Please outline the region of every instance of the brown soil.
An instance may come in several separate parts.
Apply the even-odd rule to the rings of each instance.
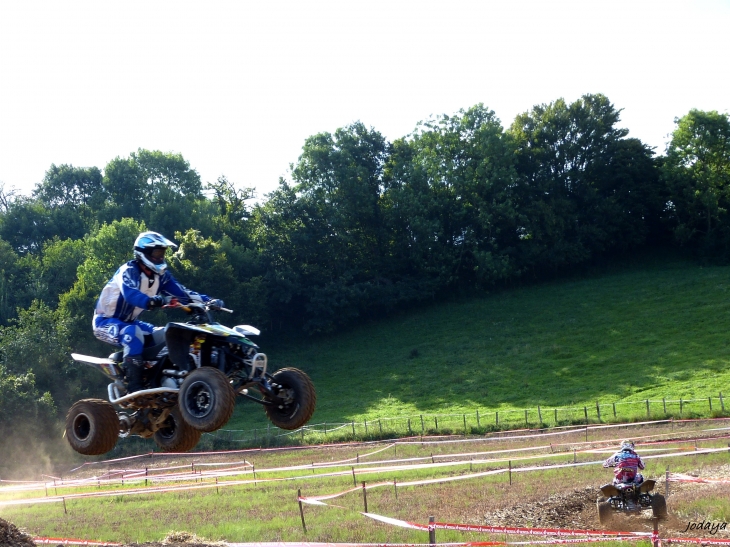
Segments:
[[[483,524],[493,526],[562,528],[592,530],[600,530],[604,529],[622,531],[649,532],[653,530],[652,513],[650,509],[635,513],[614,512],[609,526],[599,524],[596,500],[600,493],[594,485],[551,495],[538,501],[532,501],[490,512],[484,515]],[[691,535],[693,537],[730,537],[727,533],[720,532],[713,535],[707,530],[684,532],[688,524],[688,519],[683,519],[672,513],[672,502],[683,497],[695,497],[701,494],[701,490],[714,487],[712,485],[671,483],[671,491],[668,503],[669,517],[658,522],[661,537],[679,537]],[[657,492],[663,494],[666,484],[662,481],[657,484]]]
[[[4,547],[35,547],[35,543],[32,541],[31,537],[25,534],[12,524],[0,518],[0,544]]]

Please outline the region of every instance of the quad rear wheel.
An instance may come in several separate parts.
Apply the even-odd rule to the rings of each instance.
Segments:
[[[612,510],[610,504],[603,498],[599,498],[597,501],[597,507],[599,522],[602,525],[608,525],[612,519]]]
[[[86,455],[98,455],[107,453],[115,447],[120,431],[120,426],[117,414],[113,407],[109,402],[99,399],[85,399],[75,403],[68,411],[66,419],[65,435],[70,445],[76,452]]]
[[[195,429],[206,432],[215,431],[227,423],[234,411],[236,395],[226,375],[216,368],[206,366],[196,369],[187,375],[180,389],[178,396],[178,404],[182,419]]]
[[[655,494],[652,498],[652,504],[651,502],[653,516],[662,519],[666,518],[668,515],[666,500],[664,496],[660,494]]]
[[[154,435],[153,440],[163,452],[187,452],[196,446],[202,434],[200,430],[195,429],[184,421],[178,408],[173,408],[166,420]]]
[[[274,389],[277,399],[263,398],[271,403],[264,406],[268,418],[274,425],[282,429],[293,430],[305,425],[313,415],[316,405],[316,395],[313,383],[306,373],[296,368],[284,368],[274,373],[272,383],[278,386]]]

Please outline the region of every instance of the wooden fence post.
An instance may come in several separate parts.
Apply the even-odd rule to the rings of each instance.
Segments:
[[[364,503],[364,509],[365,513],[368,513],[367,497],[366,488],[366,484],[363,480],[362,485],[362,487]]]
[[[303,511],[303,506],[301,500],[301,489],[298,489],[298,501],[300,512],[301,520],[304,532],[306,533],[307,532]]]
[[[435,517],[433,516],[429,516],[429,524],[428,528],[429,532],[429,544],[431,545],[435,545],[436,543],[435,528],[434,522],[435,524]]]
[[[669,466],[666,467],[665,476],[665,498],[668,498],[670,493],[670,489],[669,482],[670,482],[669,477]]]

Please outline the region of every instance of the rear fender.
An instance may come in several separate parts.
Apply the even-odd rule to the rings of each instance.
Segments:
[[[71,356],[75,361],[84,363],[98,370],[112,380],[117,380],[122,378],[123,374],[121,369],[115,362],[108,358],[100,358],[78,354],[72,353]]]
[[[647,493],[654,489],[655,485],[655,480],[646,480],[641,483],[639,489],[641,493]]]
[[[613,484],[609,483],[600,487],[600,489],[603,494],[606,498],[609,498],[620,495],[618,490]]]

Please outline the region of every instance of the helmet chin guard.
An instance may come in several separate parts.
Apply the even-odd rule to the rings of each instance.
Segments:
[[[134,243],[134,254],[135,258],[156,274],[161,275],[166,271],[167,267],[165,260],[165,252],[168,247],[178,247],[175,243],[169,240],[157,232],[147,231],[139,234]]]

